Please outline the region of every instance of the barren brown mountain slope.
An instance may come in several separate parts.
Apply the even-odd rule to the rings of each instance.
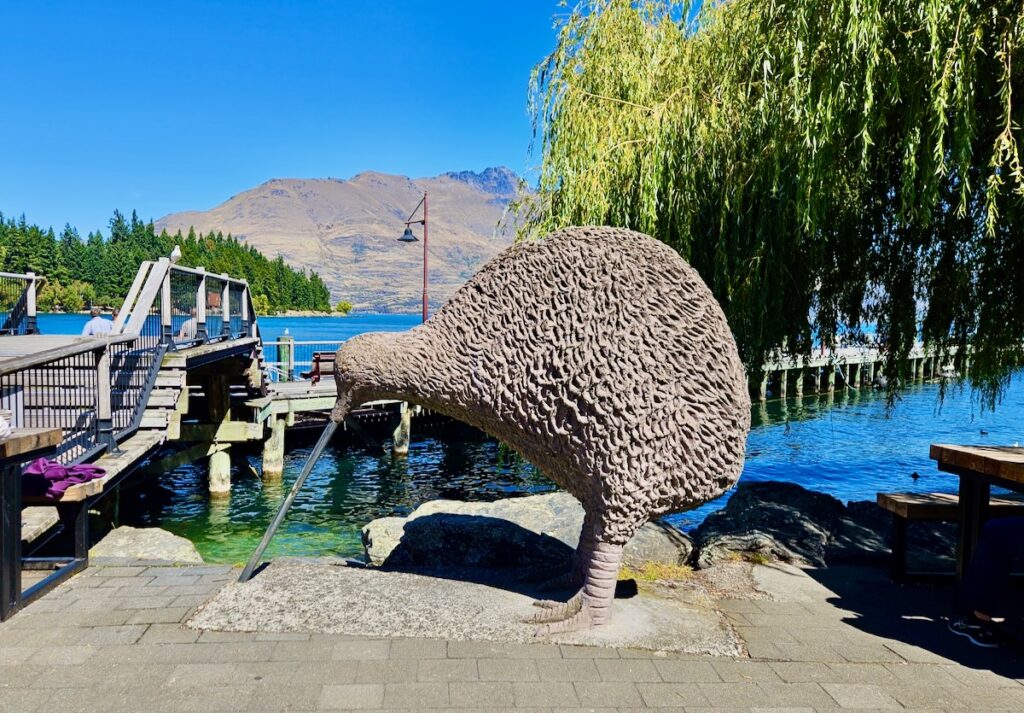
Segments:
[[[235,196],[211,210],[176,213],[156,221],[156,230],[211,232],[231,233],[271,257],[282,256],[291,265],[318,271],[331,291],[333,300],[349,299],[359,311],[418,311],[422,287],[422,244],[398,243],[406,219],[425,191],[429,192],[430,224],[429,258],[431,307],[436,310],[484,262],[511,242],[511,232],[496,229],[509,201],[515,197],[519,179],[507,168],[489,168],[479,174],[467,171],[417,179],[368,171],[347,179],[274,179]],[[422,226],[413,226],[417,235],[422,239]]]

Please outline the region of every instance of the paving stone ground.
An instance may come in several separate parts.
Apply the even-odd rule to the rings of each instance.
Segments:
[[[379,639],[331,634],[203,632],[181,626],[198,607],[234,576],[230,568],[213,566],[153,567],[92,567],[0,626],[0,711],[18,713],[38,711],[141,712],[395,710],[638,711],[772,711],[776,713],[849,710],[1024,711],[1024,657],[1009,650],[979,650],[944,629],[951,595],[948,587],[894,586],[880,569],[838,568],[807,573],[784,568],[758,567],[758,577],[774,600],[723,600],[719,603],[746,644],[750,657],[732,658],[664,654],[628,649],[410,638]]]

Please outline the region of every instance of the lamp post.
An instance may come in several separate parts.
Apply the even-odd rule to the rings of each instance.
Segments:
[[[413,233],[410,226],[414,224],[421,224],[423,228],[423,279],[422,302],[422,319],[424,323],[428,318],[428,256],[427,252],[428,244],[428,197],[425,191],[422,198],[405,222],[405,229],[402,236],[398,240],[406,243],[417,242],[418,238]],[[422,219],[413,220],[413,218],[422,205]]]

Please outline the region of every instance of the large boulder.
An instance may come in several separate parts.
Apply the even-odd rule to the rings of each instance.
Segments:
[[[558,492],[487,502],[469,502],[438,500],[425,503],[406,518],[387,517],[374,520],[363,528],[362,533],[367,559],[373,565],[416,566],[522,567],[564,561],[577,546],[584,511],[579,502],[568,493]],[[647,562],[678,565],[689,561],[693,548],[691,540],[684,534],[662,523],[647,523],[637,534],[624,550],[624,564],[637,569]]]
[[[850,562],[877,565],[886,561],[890,552],[891,516],[872,502],[858,501],[846,505],[830,495],[805,489],[795,484],[779,482],[752,482],[740,484],[725,508],[708,516],[694,534],[698,544],[697,565],[703,569],[723,560],[752,557],[785,561],[800,565],[824,566],[829,563]],[[908,544],[914,559],[923,554],[930,561],[949,558],[953,547],[953,529],[948,525],[920,523],[909,529]]]
[[[99,542],[90,549],[90,560],[142,561],[184,563],[202,563],[203,559],[193,543],[189,540],[159,528],[136,528],[128,526],[121,526],[111,531]]]

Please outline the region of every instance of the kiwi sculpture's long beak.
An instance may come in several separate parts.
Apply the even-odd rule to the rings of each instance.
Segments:
[[[249,581],[260,562],[263,554],[294,501],[304,482],[313,468],[340,423],[347,413],[347,405],[342,409],[340,419],[335,420],[335,414],[339,412],[339,406],[335,405],[332,415],[302,470],[265,533],[261,541],[247,563],[239,578],[240,583]],[[338,404],[342,404],[340,398]]]

